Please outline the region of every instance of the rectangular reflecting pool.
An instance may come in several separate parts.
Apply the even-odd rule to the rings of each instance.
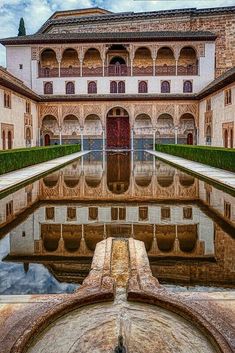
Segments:
[[[45,176],[4,197],[0,201],[0,294],[68,293],[74,291],[82,282],[89,272],[96,244],[107,237],[132,237],[144,242],[154,276],[163,284],[173,291],[222,289],[235,288],[235,196],[229,193],[156,159],[151,155],[143,151],[131,152],[91,152],[63,168]]]

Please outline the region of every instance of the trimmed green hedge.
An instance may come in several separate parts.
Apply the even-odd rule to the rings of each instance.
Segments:
[[[50,160],[56,158],[60,157],[80,151],[80,145],[51,145],[53,146],[40,147],[26,148],[16,149],[1,151],[0,156],[0,174],[2,174],[15,170]]]
[[[204,164],[212,166],[217,168],[224,169],[230,171],[235,172],[235,149],[231,149],[219,147],[201,146],[193,145],[186,145],[164,144],[156,144],[156,150],[160,152],[166,153],[177,156]]]

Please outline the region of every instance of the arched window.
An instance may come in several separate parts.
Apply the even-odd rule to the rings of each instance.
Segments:
[[[44,85],[44,94],[53,94],[53,86],[52,82],[46,82]]]
[[[88,83],[88,94],[96,94],[97,92],[97,86],[96,82],[92,81]]]
[[[125,93],[125,82],[124,81],[120,81],[119,83],[118,81],[118,93]]]
[[[192,82],[190,81],[185,81],[183,84],[183,93],[191,93],[192,91]]]
[[[110,84],[110,93],[117,93],[117,82],[115,81],[111,81]]]
[[[170,83],[167,81],[163,81],[161,84],[161,93],[170,93]]]
[[[73,82],[67,82],[66,85],[66,94],[75,94],[75,86]]]
[[[147,82],[145,81],[140,81],[139,83],[138,92],[141,93],[147,93],[148,89]]]

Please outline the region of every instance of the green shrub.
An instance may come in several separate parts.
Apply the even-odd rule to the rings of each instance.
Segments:
[[[235,172],[235,149],[231,149],[220,147],[200,146],[184,145],[162,144],[156,144],[156,150],[160,152],[166,153],[177,156],[204,164],[212,166],[217,168],[224,169],[230,171]]]
[[[52,159],[64,156],[73,153],[80,151],[80,145],[52,145],[54,146],[38,147],[26,148],[16,149],[1,151],[0,156],[0,174],[2,174],[32,165],[51,160]]]

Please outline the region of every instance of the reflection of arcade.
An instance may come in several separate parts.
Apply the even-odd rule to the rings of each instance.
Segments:
[[[107,156],[107,185],[109,190],[115,194],[121,194],[127,191],[129,187],[130,183],[130,171],[131,167],[130,162],[130,153],[125,153],[119,154],[121,153],[117,153],[111,154],[110,152]]]

